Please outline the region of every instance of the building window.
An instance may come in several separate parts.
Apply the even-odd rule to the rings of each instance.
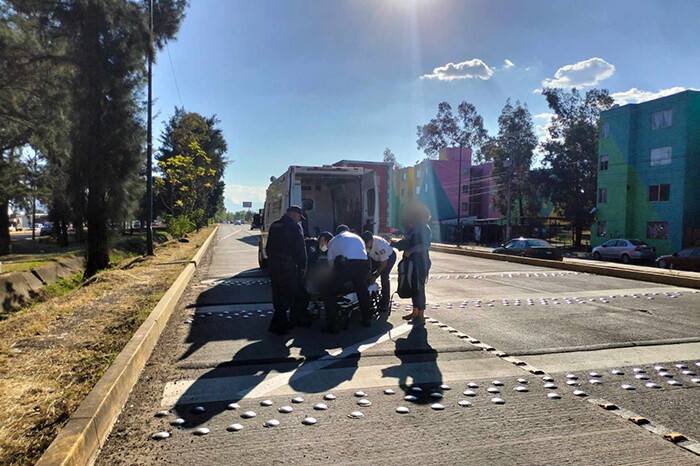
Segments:
[[[609,132],[610,126],[609,128],[609,123],[606,122],[601,125],[601,138],[606,138],[609,136]]]
[[[468,185],[462,185],[462,192],[463,194],[467,194],[468,192]]]
[[[647,239],[668,239],[668,222],[654,221],[656,222],[647,222]]]
[[[606,155],[601,155],[600,160],[600,171],[603,171],[608,170],[608,156]]]
[[[598,203],[601,204],[607,203],[607,188],[599,188],[598,193]]]
[[[660,185],[649,185],[649,192],[648,199],[650,202],[659,201],[668,201],[670,197],[670,184],[662,184]]]
[[[651,129],[653,130],[672,126],[673,113],[672,109],[668,109],[662,111],[651,113]]]
[[[462,170],[462,176],[468,176],[469,174],[469,167],[463,167]]]
[[[407,172],[403,172],[401,177],[402,181],[407,181]]]
[[[406,189],[405,188],[401,188],[401,197],[404,197],[406,193]]]
[[[666,165],[671,163],[672,155],[672,147],[662,147],[660,148],[652,149],[650,156],[650,166]]]
[[[461,210],[464,212],[467,212],[469,210],[469,206],[468,203],[464,202],[463,202],[461,206]]]
[[[599,221],[597,225],[597,233],[598,237],[604,237],[606,233],[606,221]]]
[[[422,171],[420,169],[416,169],[415,175],[416,179],[420,178],[422,174]]]
[[[420,186],[417,186],[415,189],[415,194],[418,195],[420,194]]]
[[[424,186],[424,192],[428,192],[429,188],[429,184],[426,183]]]

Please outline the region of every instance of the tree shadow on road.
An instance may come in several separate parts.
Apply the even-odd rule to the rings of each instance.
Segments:
[[[437,363],[438,353],[428,342],[427,330],[424,323],[413,326],[407,337],[396,340],[395,355],[401,360],[401,364],[385,368],[382,372],[384,377],[398,379],[398,384],[405,394],[416,396],[415,403],[423,404],[439,402],[439,399],[432,398],[430,394],[436,392],[442,393],[440,387],[443,383],[442,374]],[[419,387],[422,391],[415,391],[413,387]],[[412,381],[409,385],[408,381],[409,375]]]

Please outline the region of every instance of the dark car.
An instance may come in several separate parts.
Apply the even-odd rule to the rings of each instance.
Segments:
[[[700,272],[700,247],[696,247],[692,248],[687,248],[670,255],[664,255],[657,258],[655,263],[662,268],[669,268],[681,270],[688,270]]]
[[[49,222],[43,224],[39,232],[39,236],[50,236],[54,234],[54,227],[53,223]]]
[[[561,252],[546,241],[541,239],[531,238],[516,238],[499,248],[495,248],[492,252],[502,254],[530,257],[542,259],[559,260],[563,260]]]

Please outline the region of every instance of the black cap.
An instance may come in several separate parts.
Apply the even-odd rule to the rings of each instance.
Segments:
[[[304,217],[302,209],[297,205],[291,205],[286,211],[287,213],[292,212],[298,213],[301,217],[302,219],[306,220],[306,218]]]
[[[345,231],[349,231],[349,227],[347,225],[343,224],[339,225],[338,225],[336,229],[336,235],[337,235]]]

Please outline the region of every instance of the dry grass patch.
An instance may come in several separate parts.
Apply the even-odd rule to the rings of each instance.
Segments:
[[[170,242],[156,249],[155,258],[125,259],[119,267],[101,273],[76,290],[62,296],[37,304],[0,323],[0,464],[33,464],[47,447],[60,429],[118,354],[182,270],[186,264],[158,265],[167,262],[174,262],[190,259],[212,231],[212,226],[190,236],[190,243]]]

